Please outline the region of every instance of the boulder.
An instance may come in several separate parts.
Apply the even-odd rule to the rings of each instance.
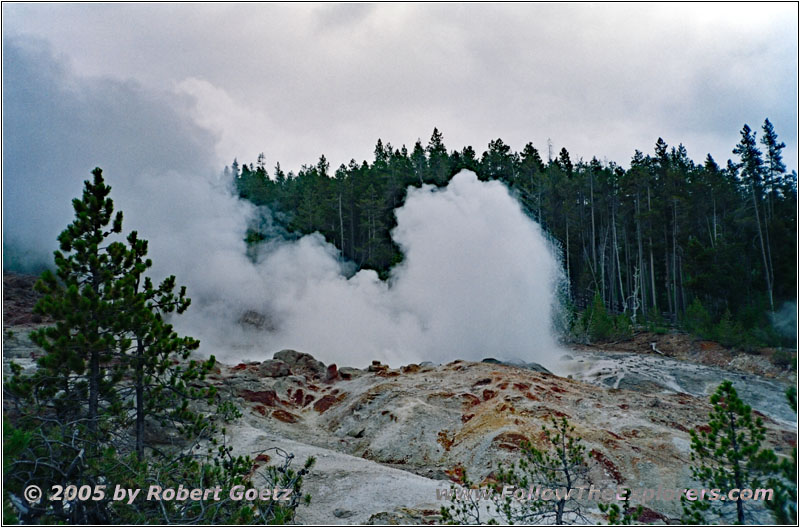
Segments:
[[[540,364],[533,362],[525,362],[521,360],[513,360],[501,361],[494,358],[484,358],[481,363],[484,363],[502,365],[525,369],[546,374],[552,374],[552,372]]]
[[[371,364],[369,365],[367,370],[370,372],[380,372],[385,371],[389,368],[388,365],[386,365],[382,364],[379,360],[373,360]]]
[[[355,377],[357,377],[363,374],[363,372],[361,369],[350,367],[342,367],[338,369],[339,376],[344,380],[349,380]]]
[[[273,359],[282,361],[286,364],[294,374],[300,374],[312,378],[323,378],[326,373],[326,365],[309,354],[300,352],[294,350],[286,349],[275,353]]]
[[[552,372],[543,366],[538,363],[532,362],[528,363],[526,363],[523,368],[537,372],[545,373],[548,374],[552,374]]]
[[[325,378],[325,381],[331,383],[339,379],[341,379],[337,368],[336,364],[332,364],[327,367]]]
[[[337,508],[332,511],[335,518],[346,519],[356,515],[356,512],[340,508]]]
[[[271,359],[263,362],[259,365],[258,372],[263,377],[274,377],[272,378],[287,376],[292,373],[289,365],[285,362],[278,359]]]

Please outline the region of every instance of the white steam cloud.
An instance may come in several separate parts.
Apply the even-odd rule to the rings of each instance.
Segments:
[[[363,270],[347,280],[343,274],[335,250],[317,235],[279,246],[260,259],[256,271],[268,291],[269,313],[276,314],[276,331],[264,339],[271,349],[293,347],[311,351],[324,361],[348,361],[360,366],[375,358],[394,364],[428,360],[440,362],[457,358],[480,359],[490,356],[546,362],[556,348],[552,327],[560,269],[539,227],[527,218],[502,184],[479,182],[474,174],[463,170],[443,191],[430,188],[410,189],[405,205],[397,211],[398,227],[391,233],[406,257],[402,264],[393,269],[388,284],[381,282],[374,271]]]
[[[373,270],[363,270],[347,278],[348,263],[342,263],[338,250],[316,234],[293,241],[269,240],[255,263],[246,256],[243,236],[252,207],[231,196],[223,187],[171,173],[167,178],[140,178],[131,189],[128,180],[119,185],[130,229],[134,226],[149,237],[157,276],[173,273],[188,286],[194,306],[176,322],[179,329],[202,340],[202,351],[228,361],[245,359],[264,360],[283,347],[307,351],[327,363],[362,367],[375,358],[393,365],[424,361],[444,362],[458,358],[478,360],[489,356],[548,364],[558,348],[551,325],[557,308],[555,292],[561,279],[560,268],[539,226],[528,218],[503,184],[480,182],[472,172],[463,171],[444,189],[410,189],[405,205],[397,211],[398,225],[392,233],[406,259],[393,269],[388,283],[381,281]],[[240,323],[249,311],[260,327]]]
[[[277,349],[292,348],[311,353],[327,363],[364,367],[372,358],[396,365],[427,360],[436,362],[490,357],[552,363],[557,347],[552,325],[557,310],[556,291],[563,278],[553,250],[538,225],[528,218],[503,184],[481,182],[467,170],[455,176],[447,188],[410,189],[404,206],[396,211],[398,224],[392,235],[406,257],[385,283],[370,269],[348,276],[353,264],[343,262],[337,250],[317,234],[292,241],[273,239],[264,244],[255,260],[248,257],[243,239],[248,224],[258,213],[253,206],[234,197],[203,156],[214,149],[210,136],[190,123],[183,108],[168,96],[145,93],[129,84],[74,78],[44,52],[7,42],[4,47],[15,62],[3,72],[5,93],[23,95],[5,100],[4,138],[37,137],[36,141],[8,143],[4,162],[5,190],[18,200],[4,219],[4,248],[22,256],[44,254],[56,248],[55,236],[71,220],[65,209],[95,165],[103,165],[117,208],[125,211],[125,232],[135,229],[150,242],[154,280],[174,273],[193,299],[193,306],[175,322],[178,330],[201,339],[201,352],[229,361],[270,358]],[[47,100],[47,116],[29,111]],[[91,117],[104,108],[103,119]]]
[[[774,312],[770,316],[773,326],[781,336],[788,338],[796,338],[797,332],[797,302],[785,302],[778,311]]]

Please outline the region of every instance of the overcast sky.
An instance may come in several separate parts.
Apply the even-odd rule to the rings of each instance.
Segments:
[[[730,156],[744,122],[757,129],[768,116],[782,140],[786,142],[785,160],[789,169],[797,168],[797,4],[695,4],[367,4],[3,4],[3,42],[41,42],[70,75],[126,84],[151,93],[179,93],[192,117],[214,136],[212,162],[251,161],[263,150],[271,167],[278,160],[286,170],[314,163],[323,152],[334,167],[351,159],[371,159],[376,138],[410,148],[418,137],[426,144],[434,125],[442,130],[449,150],[470,144],[480,153],[497,136],[519,151],[530,140],[546,157],[548,137],[556,150],[566,146],[574,158],[598,156],[626,166],[635,148],[649,153],[660,135],[671,145],[684,142],[691,157],[699,162],[709,151],[722,165]]]

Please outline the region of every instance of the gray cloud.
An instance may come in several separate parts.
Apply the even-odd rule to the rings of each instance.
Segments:
[[[80,196],[82,184],[95,166],[102,166],[111,176],[110,183],[135,180],[143,175],[178,170],[188,173],[207,173],[213,165],[212,156],[214,139],[209,132],[196,126],[186,117],[191,101],[185,97],[141,89],[136,83],[99,78],[86,80],[74,77],[65,64],[54,57],[49,46],[41,41],[26,39],[3,39],[3,205],[4,265],[21,258],[18,252],[24,251],[26,266],[38,267],[41,263],[50,261],[56,238],[73,216],[69,197]]]
[[[672,144],[683,142],[698,161],[709,151],[722,162],[730,156],[743,122],[755,128],[769,116],[786,144],[787,165],[796,169],[797,57],[796,4],[508,4],[270,5],[90,4],[47,5],[11,4],[4,6],[3,31],[45,37],[71,57],[78,72],[136,79],[146,85],[170,88],[191,79],[207,83],[235,103],[237,120],[226,118],[217,96],[199,97],[199,110],[227,138],[217,149],[218,159],[253,158],[263,149],[269,160],[295,169],[325,153],[333,164],[370,157],[377,136],[398,145],[428,138],[434,125],[443,130],[450,149],[470,144],[479,149],[498,136],[517,149],[530,140],[543,149],[549,136],[557,147],[566,146],[575,157],[607,157],[625,165],[636,147],[649,152],[659,135]]]

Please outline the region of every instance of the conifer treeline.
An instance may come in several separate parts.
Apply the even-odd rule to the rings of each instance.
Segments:
[[[351,161],[332,172],[324,155],[316,164],[286,175],[278,163],[270,177],[262,153],[255,164],[225,167],[241,197],[284,214],[286,228],[300,234],[318,231],[360,267],[375,269],[384,277],[402,256],[389,235],[395,224],[394,209],[403,204],[407,187],[428,184],[443,186],[461,169],[473,170],[481,180],[501,180],[515,192],[527,212],[559,243],[570,284],[571,300],[576,307],[585,307],[597,292],[611,311],[635,313],[639,321],[667,319],[671,323],[683,323],[690,317],[705,319],[701,324],[712,325],[721,320],[737,326],[737,331],[760,344],[776,342],[766,315],[795,296],[797,172],[787,173],[781,155],[783,147],[769,120],[765,120],[760,138],[746,124],[741,131],[741,141],[731,151],[737,156],[722,168],[709,154],[701,165],[689,159],[684,145],[669,146],[659,137],[651,155],[636,150],[627,170],[612,162],[573,160],[564,147],[554,159],[545,161],[531,142],[517,153],[498,138],[479,156],[471,146],[447,153],[442,134],[435,128],[426,147],[418,140],[411,151],[404,146],[398,150],[378,139],[372,163]],[[254,242],[262,236],[255,229],[248,238]]]

